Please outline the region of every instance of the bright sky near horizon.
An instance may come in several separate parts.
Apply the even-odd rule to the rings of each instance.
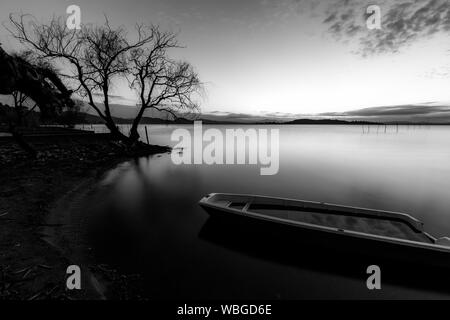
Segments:
[[[450,63],[448,34],[438,33],[429,39],[422,39],[396,53],[388,53],[364,57],[351,52],[356,48],[352,40],[348,43],[336,40],[328,31],[328,26],[323,22],[326,17],[325,9],[329,1],[322,1],[318,4],[311,0],[230,0],[226,1],[214,0],[126,0],[83,0],[69,1],[47,0],[1,0],[0,21],[7,22],[9,12],[32,13],[38,20],[46,21],[53,15],[66,15],[66,7],[72,4],[80,5],[83,23],[101,23],[105,13],[113,25],[125,25],[131,32],[135,22],[149,22],[159,24],[165,29],[180,30],[179,41],[187,47],[176,51],[176,57],[188,60],[194,65],[206,87],[206,95],[202,104],[202,111],[242,112],[254,114],[279,112],[283,113],[306,114],[343,111],[367,107],[421,103],[435,101],[450,101],[450,74]],[[8,51],[19,47],[2,27],[0,31],[0,41]],[[131,104],[135,96],[124,83],[118,83],[113,94],[124,96]]]

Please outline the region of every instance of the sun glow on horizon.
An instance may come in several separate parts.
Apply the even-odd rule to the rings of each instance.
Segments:
[[[371,56],[364,58],[352,52],[354,43],[338,41],[329,34],[324,24],[321,6],[317,4],[314,15],[308,6],[298,7],[290,0],[275,2],[271,0],[221,3],[214,1],[214,6],[204,0],[197,0],[185,3],[157,0],[151,2],[135,1],[126,4],[103,1],[90,2],[82,0],[78,4],[82,11],[84,22],[100,22],[105,13],[113,24],[122,24],[131,31],[136,22],[150,21],[172,30],[179,30],[179,42],[187,47],[173,52],[173,58],[187,60],[193,64],[205,85],[206,93],[201,105],[204,112],[220,111],[253,114],[279,112],[289,114],[319,114],[325,112],[339,112],[369,107],[412,104],[450,100],[447,90],[450,84],[447,34],[439,34],[427,40],[420,41],[395,53]],[[6,0],[1,18],[5,21],[9,12],[15,12],[24,7],[41,20],[50,15],[41,8],[55,7],[53,14],[65,15],[63,4],[55,5],[54,0],[45,0],[46,5],[24,5],[25,0]],[[135,105],[138,99],[125,81],[114,82],[114,102],[130,106]],[[18,47],[3,29],[0,33],[3,44],[12,50]]]

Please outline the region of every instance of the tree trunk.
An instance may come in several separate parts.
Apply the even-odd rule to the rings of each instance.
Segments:
[[[109,89],[107,85],[103,85],[104,103],[105,109],[106,125],[109,130],[110,130],[113,139],[116,139],[126,143],[126,144],[131,145],[130,138],[122,133],[120,131],[116,125],[112,117],[110,110],[108,98],[108,93]]]
[[[22,126],[24,122],[23,121],[23,111],[22,106],[18,105],[16,105],[15,110],[16,110],[17,120],[17,125]]]
[[[109,130],[113,138],[113,139],[124,140],[124,138],[128,138],[126,136],[122,134],[118,128],[112,120],[110,120],[105,123],[106,126]]]
[[[138,127],[142,118],[145,108],[143,107],[142,106],[137,116],[136,117],[133,121],[132,127],[130,131],[130,135],[129,139],[133,142],[137,142],[138,141],[140,137],[138,131]]]

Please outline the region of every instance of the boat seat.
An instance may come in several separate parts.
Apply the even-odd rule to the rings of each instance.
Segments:
[[[450,238],[448,237],[442,237],[437,239],[436,238],[435,244],[438,245],[450,247]]]

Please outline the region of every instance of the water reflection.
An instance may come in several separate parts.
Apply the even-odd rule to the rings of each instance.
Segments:
[[[319,271],[329,275],[342,276],[356,280],[367,277],[364,272],[368,266],[372,265],[375,261],[382,271],[383,282],[391,285],[439,291],[450,294],[450,280],[446,280],[448,269],[432,266],[417,260],[413,262],[385,257],[379,252],[370,252],[368,247],[360,247],[351,240],[343,239],[337,242],[325,236],[321,238],[313,237],[308,233],[299,233],[294,229],[278,228],[262,224],[257,224],[253,221],[238,221],[222,218],[212,217],[207,220],[199,234],[200,239],[213,243],[221,247],[255,258],[268,261],[280,265],[294,267],[300,272],[308,271]]]
[[[435,127],[412,130],[400,129],[398,133],[368,134],[356,126],[280,126],[280,172],[274,176],[259,176],[259,166],[239,165],[230,166],[184,165],[176,166],[171,163],[169,155],[139,159],[125,163],[108,173],[96,192],[87,201],[86,210],[91,218],[91,240],[100,258],[129,272],[140,272],[144,274],[149,297],[266,298],[407,297],[429,297],[430,293],[424,293],[422,289],[446,290],[446,281],[436,289],[436,273],[424,270],[416,270],[418,275],[402,272],[410,267],[391,267],[383,261],[343,258],[330,252],[319,252],[308,247],[298,248],[282,241],[264,242],[264,237],[256,241],[251,234],[240,234],[236,228],[215,225],[196,203],[205,194],[213,192],[251,193],[408,212],[425,222],[426,229],[437,236],[450,235],[450,222],[448,218],[450,173],[448,162],[450,158],[450,130],[446,127]],[[365,285],[365,269],[369,263],[387,266],[387,283],[381,292],[369,292]],[[171,127],[155,126],[150,133],[154,143],[170,144]]]

